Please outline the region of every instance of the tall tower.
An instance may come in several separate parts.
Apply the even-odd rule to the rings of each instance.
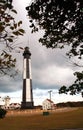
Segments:
[[[25,47],[25,49],[23,55],[24,59],[23,60],[23,92],[22,99],[21,108],[24,109],[28,109],[33,108],[33,101],[32,86],[32,82],[31,67],[31,54],[28,47]]]

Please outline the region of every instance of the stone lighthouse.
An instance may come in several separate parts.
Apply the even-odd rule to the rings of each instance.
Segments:
[[[33,99],[32,86],[32,82],[31,67],[31,52],[30,52],[28,47],[25,47],[25,49],[23,55],[24,59],[23,60],[23,88],[22,99],[21,108],[24,109],[32,109],[34,105],[33,103]]]

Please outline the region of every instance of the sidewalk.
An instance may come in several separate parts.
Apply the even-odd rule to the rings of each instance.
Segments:
[[[66,130],[83,130],[83,128],[78,128],[76,129],[63,129]]]
[[[51,130],[83,130],[83,128],[77,128],[75,129],[48,129]]]

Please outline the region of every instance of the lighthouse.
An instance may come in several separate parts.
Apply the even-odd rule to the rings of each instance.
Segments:
[[[23,84],[22,99],[21,108],[24,109],[32,109],[34,105],[33,100],[32,86],[32,82],[31,67],[31,52],[29,51],[29,47],[25,47],[25,49],[23,55]]]

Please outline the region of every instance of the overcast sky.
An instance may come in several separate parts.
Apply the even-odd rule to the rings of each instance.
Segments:
[[[30,0],[13,0],[13,3],[15,8],[18,12],[18,15],[16,16],[16,20],[20,20],[19,19],[23,21],[23,26],[21,26],[25,29],[26,33],[23,37],[18,38],[18,40],[16,43],[16,47],[21,46],[24,48],[25,46],[29,46],[30,50],[32,54],[31,58],[32,64],[32,73],[33,91],[34,103],[35,105],[42,104],[42,101],[47,98],[49,98],[49,94],[48,91],[51,90],[52,90],[52,99],[55,103],[59,102],[72,101],[79,101],[83,100],[81,96],[80,95],[72,96],[63,94],[61,95],[58,94],[58,89],[63,85],[70,85],[74,82],[75,78],[73,75],[74,71],[77,71],[77,69],[80,69],[73,66],[73,62],[77,61],[75,59],[69,60],[66,56],[65,54],[68,49],[69,48],[65,47],[64,50],[56,49],[57,50],[48,49],[40,44],[38,41],[39,38],[42,37],[43,32],[42,30],[36,33],[32,34],[31,35],[31,31],[29,27],[29,21],[27,16],[27,12],[25,9],[25,8],[30,2]],[[23,51],[19,52],[21,53],[18,53],[12,54],[17,57],[17,69],[19,69],[19,74],[13,79],[6,76],[4,77],[0,77],[0,93],[1,97],[8,96],[12,97],[11,98],[11,102],[17,102],[22,101],[22,82],[23,64],[23,55],[22,57]],[[18,52],[18,49],[17,50]]]

